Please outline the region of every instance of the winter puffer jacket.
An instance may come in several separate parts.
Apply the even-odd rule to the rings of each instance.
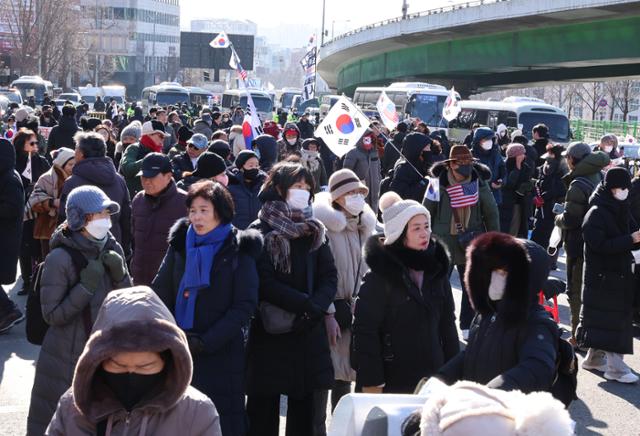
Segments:
[[[366,205],[360,216],[347,218],[344,212],[333,208],[330,193],[323,192],[315,195],[313,206],[313,216],[324,224],[327,229],[327,236],[336,265],[338,282],[335,300],[345,300],[351,305],[359,291],[361,280],[368,268],[362,257],[362,247],[373,233],[376,223],[376,217],[371,209]],[[351,330],[345,328],[341,333],[341,337],[337,339],[337,345],[331,348],[331,354],[336,380],[355,381],[355,373],[351,367],[350,358]],[[328,312],[332,313],[335,309],[330,308]]]
[[[76,368],[72,387],[62,396],[56,412],[46,432],[46,436],[76,436],[97,434],[98,427],[108,431],[106,435],[124,435],[168,436],[180,435],[222,436],[216,408],[208,397],[189,385],[192,373],[192,362],[185,334],[175,325],[173,316],[152,290],[146,287],[133,287],[110,292],[100,310],[92,334],[81,355]],[[166,351],[165,380],[160,389],[150,398],[143,400],[128,413],[101,379],[99,372],[101,363],[118,352]]]
[[[543,286],[549,274],[548,254],[542,247],[530,241],[518,240],[513,245],[498,252],[491,246],[487,246],[469,247],[473,251],[467,264],[467,287],[472,303],[478,313],[471,327],[467,347],[441,369],[437,375],[450,385],[459,380],[469,380],[502,390],[519,390],[525,393],[550,390],[556,373],[556,359],[559,336],[559,328],[545,310],[537,302],[537,293]],[[503,298],[496,303],[488,298],[488,275],[492,269],[491,262],[497,258],[507,259],[509,273]],[[531,258],[530,264],[527,255]]]
[[[601,172],[610,162],[609,156],[603,152],[593,152],[586,156],[563,178],[567,191],[564,205],[565,209],[563,213],[555,217],[555,225],[563,229],[563,242],[567,257],[579,258],[583,256],[583,248],[584,244],[582,226],[585,216],[589,208],[589,198],[603,177]]]
[[[195,336],[201,344],[201,350],[191,350],[194,364],[192,385],[212,399],[220,415],[220,423],[224,436],[244,435],[246,431],[245,394],[245,353],[243,329],[247,327],[256,309],[258,296],[258,276],[256,268],[256,259],[262,251],[262,237],[255,231],[240,231],[233,229],[214,258],[210,273],[210,285],[200,290],[194,309],[193,328],[187,332],[191,336]],[[169,235],[170,247],[152,286],[171,312],[175,313],[176,300],[181,281],[185,273],[187,257],[186,241],[189,224],[188,219],[182,219],[173,226]]]
[[[229,182],[227,188],[233,198],[235,208],[235,212],[232,223],[236,228],[243,230],[247,228],[251,223],[257,219],[262,203],[258,197],[261,188],[267,176],[266,173],[260,172],[257,178],[249,184],[244,179],[244,173],[240,169],[233,172],[229,171]]]
[[[490,169],[491,173],[490,183],[494,183],[499,180],[505,182],[506,176],[506,169],[505,162],[502,157],[498,144],[494,143],[492,150],[484,150],[479,143],[474,143],[472,150],[473,156]],[[496,189],[490,188],[493,194],[497,205],[500,206],[502,202],[502,189]]]
[[[0,284],[10,284],[15,281],[17,272],[17,264],[20,251],[20,246],[23,224],[25,195],[20,175],[15,170],[16,155],[14,146],[6,139],[0,139],[0,239],[2,243],[2,259],[0,263]]]
[[[384,393],[412,393],[422,378],[434,375],[438,369],[459,352],[459,344],[455,324],[454,303],[449,280],[450,262],[444,245],[432,238],[430,244],[433,254],[429,263],[424,265],[422,289],[418,287],[411,278],[410,271],[402,262],[392,247],[383,244],[385,238],[375,235],[369,238],[364,248],[364,259],[371,270],[365,276],[356,301],[353,329],[353,348],[357,388],[384,385]]]
[[[88,158],[76,163],[72,171],[72,175],[66,180],[61,195],[59,213],[59,223],[66,219],[65,210],[67,197],[72,190],[79,186],[90,185],[97,186],[113,201],[117,202],[120,206],[120,212],[111,216],[112,225],[111,232],[127,255],[130,251],[131,239],[130,225],[131,209],[129,192],[124,178],[117,173],[112,160],[106,156],[96,158]]]
[[[131,275],[135,285],[150,285],[157,273],[168,248],[168,240],[169,230],[176,221],[186,216],[188,211],[186,205],[187,192],[177,188],[175,183],[172,179],[166,190],[155,197],[147,195],[143,192],[139,192],[132,201],[132,213],[131,230],[134,240],[135,248],[131,262]]]
[[[97,259],[105,250],[113,250],[124,258],[123,250],[111,234],[103,248],[83,236],[78,232],[72,232],[64,225],[59,227],[52,236],[50,244],[51,250],[45,261],[41,281],[41,298],[42,312],[44,319],[50,326],[44,338],[37,362],[27,424],[27,434],[31,436],[42,435],[50,422],[60,398],[71,385],[76,364],[89,335],[85,328],[85,312],[89,315],[88,320],[92,325],[95,321],[100,307],[109,290],[132,286],[128,273],[120,282],[114,283],[107,271],[96,289],[88,290],[80,282],[80,278],[70,255],[62,246],[70,247],[80,252],[88,259]]]
[[[373,148],[369,150],[365,150],[362,146],[361,139],[355,149],[350,150],[344,157],[344,161],[343,168],[351,169],[364,184],[369,188],[369,192],[366,198],[366,201],[376,215],[378,211],[378,205],[381,177],[381,165],[377,150]]]
[[[406,159],[401,159],[395,164],[393,178],[388,189],[395,192],[401,197],[406,200],[414,200],[418,202],[422,202],[427,185],[427,182],[424,177],[427,170],[427,163],[421,160],[422,151],[427,145],[432,143],[431,139],[426,135],[419,133],[410,133],[404,139],[402,149],[403,154]]]
[[[638,224],[631,219],[628,200],[623,202],[615,199],[610,191],[601,184],[590,199],[590,208],[585,217],[582,227],[585,242],[584,247],[584,282],[582,292],[582,309],[576,337],[581,346],[622,354],[633,354],[633,307],[636,283],[632,271],[633,257],[630,250],[638,249],[638,244],[634,244],[630,234],[638,229]]]
[[[54,126],[51,131],[47,141],[47,150],[49,153],[54,150],[64,147],[75,149],[74,135],[80,130],[74,117],[67,117],[63,116],[60,120],[58,125]]]

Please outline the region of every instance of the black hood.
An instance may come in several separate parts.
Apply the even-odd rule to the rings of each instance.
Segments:
[[[0,174],[3,174],[9,171],[14,171],[16,164],[16,154],[15,149],[12,144],[8,140],[4,139],[0,139]]]
[[[490,232],[482,235],[473,241],[467,251],[465,281],[467,292],[475,310],[483,315],[489,315],[496,312],[509,324],[519,324],[528,318],[531,308],[536,304],[538,292],[544,288],[549,274],[549,265],[548,254],[544,248],[532,241],[516,239],[507,234],[496,232]],[[491,271],[505,266],[508,273],[506,287],[503,298],[498,302],[492,302],[488,296],[488,289],[491,277]],[[528,285],[523,289],[523,282]]]
[[[387,281],[399,284],[403,284],[403,274],[399,274],[400,271],[407,271],[406,267],[394,253],[390,247],[383,244],[384,240],[384,235],[373,235],[367,239],[363,248],[364,259],[371,271],[385,278]],[[437,273],[431,279],[439,279],[449,274],[450,268],[450,257],[444,245],[432,236],[430,244],[435,244],[435,257],[438,267]]]
[[[66,117],[62,116],[58,124],[59,128],[60,129],[65,131],[75,133],[78,129],[78,125],[74,117]]]
[[[114,184],[117,179],[117,174],[112,160],[107,157],[100,157],[98,158],[91,158],[83,159],[74,166],[72,173],[89,181],[99,186],[106,186]]]
[[[431,138],[421,133],[414,132],[405,136],[403,140],[402,147],[402,152],[406,159],[415,166],[422,164],[419,159],[422,151],[426,145],[431,144],[432,142]]]
[[[600,183],[596,188],[590,198],[589,203],[590,207],[596,206],[599,208],[606,209],[613,217],[618,227],[621,232],[630,232],[629,228],[630,218],[630,203],[629,199],[622,201],[617,200],[613,195],[610,189],[604,187],[603,183]]]

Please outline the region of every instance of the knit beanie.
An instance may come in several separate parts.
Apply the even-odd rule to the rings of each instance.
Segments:
[[[222,157],[217,154],[209,152],[206,152],[199,156],[196,162],[196,170],[191,174],[195,177],[200,178],[210,179],[223,173],[226,171],[226,165]]]
[[[622,189],[629,189],[631,186],[631,178],[629,173],[627,169],[620,167],[612,167],[606,172],[604,180],[604,187],[607,189],[621,188]]]
[[[194,134],[188,127],[184,126],[180,126],[180,127],[177,132],[177,136],[179,141],[185,142],[189,140],[193,135]]]
[[[66,147],[62,147],[54,151],[54,155],[53,164],[57,165],[58,167],[63,168],[69,160],[75,158],[75,151]]]
[[[249,159],[254,158],[259,159],[256,153],[250,150],[243,150],[238,153],[238,154],[235,160],[235,164],[236,168],[240,169],[244,168],[243,167]]]
[[[355,190],[365,190],[365,197],[369,191],[368,187],[361,182],[353,171],[345,168],[335,172],[331,175],[328,184],[332,202],[349,192]]]
[[[414,216],[422,214],[426,216],[430,226],[431,219],[429,211],[422,205],[414,200],[403,200],[396,192],[386,192],[380,199],[379,205],[381,210],[384,224],[384,232],[385,238],[384,245],[391,245],[399,239],[408,223]]]
[[[91,214],[98,213],[106,209],[113,215],[120,211],[120,205],[110,199],[102,190],[95,186],[91,185],[84,185],[73,189],[68,196],[66,203],[66,221],[69,228],[74,231],[81,230],[85,225],[86,215]]]
[[[142,125],[139,120],[135,120],[125,127],[122,131],[120,137],[123,138],[127,137],[136,138],[136,141],[139,141],[142,135]]]
[[[508,146],[506,153],[507,158],[514,158],[522,155],[526,155],[526,150],[524,145],[517,143],[513,143]]]

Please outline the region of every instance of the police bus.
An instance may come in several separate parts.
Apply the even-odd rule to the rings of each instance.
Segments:
[[[453,141],[462,142],[475,123],[487,126],[495,129],[499,124],[503,124],[510,130],[520,129],[528,139],[532,140],[532,128],[537,124],[543,123],[549,128],[550,140],[555,143],[562,144],[567,144],[570,140],[569,120],[565,112],[560,108],[547,104],[542,100],[536,98],[512,96],[499,101],[464,100],[460,102],[461,111],[457,118],[450,123],[449,139]]]
[[[280,108],[286,111],[290,110],[293,104],[294,96],[302,96],[302,89],[286,87],[276,93],[276,100],[275,105]]]
[[[24,102],[28,102],[30,97],[34,97],[35,103],[39,106],[43,105],[44,95],[46,92],[50,98],[53,98],[53,84],[49,81],[44,80],[39,76],[22,76],[11,83],[11,88],[17,89],[20,93]]]
[[[190,96],[189,91],[180,84],[175,82],[163,82],[159,84],[149,87],[143,89],[141,98],[142,108],[144,113],[148,113],[150,108],[156,106],[164,106],[181,104],[185,103],[190,105]]]
[[[447,129],[448,123],[442,116],[443,108],[449,92],[444,86],[420,82],[396,82],[386,87],[359,87],[354,91],[353,102],[357,105],[369,116],[377,114],[376,104],[383,90],[395,105],[400,118],[408,118],[419,119],[427,124],[432,129],[440,128]]]
[[[247,104],[247,92],[250,92],[253,101],[261,121],[272,120],[273,102],[268,92],[255,89],[230,89],[223,92],[221,105],[223,110],[230,111],[239,106],[244,110],[246,110]]]
[[[211,106],[213,103],[213,98],[214,96],[212,92],[203,88],[197,87],[186,86],[185,88],[189,92],[190,100],[190,104],[202,105],[206,105]]]

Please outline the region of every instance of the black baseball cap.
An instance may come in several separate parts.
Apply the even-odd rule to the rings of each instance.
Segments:
[[[158,153],[153,152],[148,154],[143,158],[141,170],[137,174],[137,176],[142,176],[147,178],[151,178],[156,176],[160,173],[166,174],[172,172],[171,164],[168,156]]]

